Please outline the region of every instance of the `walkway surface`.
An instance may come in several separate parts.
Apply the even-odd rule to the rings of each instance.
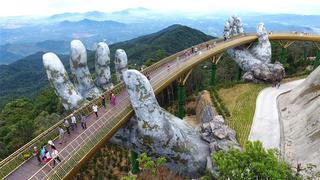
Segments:
[[[280,124],[278,111],[277,104],[277,97],[282,94],[291,90],[305,80],[303,78],[302,80],[298,80],[290,82],[283,84],[278,88],[274,87],[269,87],[262,90],[259,94],[256,103],[256,108],[254,116],[253,122],[250,133],[249,138],[250,141],[254,141],[258,140],[262,142],[265,148],[275,148],[280,149],[281,128]]]

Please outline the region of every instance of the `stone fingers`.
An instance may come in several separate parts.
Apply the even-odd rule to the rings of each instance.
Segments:
[[[256,30],[257,28],[258,43],[254,44],[249,50],[256,58],[260,60],[264,63],[270,63],[271,61],[271,44],[269,40],[267,31],[263,23],[258,23]]]
[[[70,65],[71,71],[75,79],[75,85],[78,90],[80,93],[84,98],[93,98],[96,96],[100,95],[100,91],[94,84],[91,75],[87,66],[87,54],[86,49],[82,42],[78,40],[72,40],[70,44],[71,46],[70,51],[71,49],[70,58]]]
[[[50,83],[54,88],[56,93],[60,98],[64,108],[68,110],[77,108],[79,104],[83,101],[83,97],[81,95],[70,81],[67,73],[64,67],[59,58],[58,58],[56,54],[50,52],[45,54],[44,54],[42,58],[45,69]]]
[[[117,79],[119,81],[123,81],[123,74],[127,69],[128,71],[128,64],[127,55],[125,51],[121,49],[117,49],[115,55],[115,67]]]
[[[110,62],[110,52],[109,48],[107,44],[103,42],[99,42],[101,43],[98,43],[95,56],[95,61],[96,81],[96,85],[100,88],[104,90],[108,90],[112,88],[113,86],[112,82],[111,81]]]

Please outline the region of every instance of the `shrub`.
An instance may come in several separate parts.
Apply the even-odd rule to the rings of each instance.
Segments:
[[[279,160],[277,155],[275,151],[270,149],[266,151],[263,147],[261,142],[258,141],[254,142],[247,142],[243,151],[237,150],[239,149],[232,148],[230,152],[221,152],[215,153],[212,159],[216,165],[218,170],[218,179],[235,179],[239,180],[256,179],[264,179],[275,180],[280,179],[284,180],[286,179],[290,180],[301,179],[301,177],[295,175],[288,165],[283,161]]]

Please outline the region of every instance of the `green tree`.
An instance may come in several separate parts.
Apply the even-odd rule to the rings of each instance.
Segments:
[[[141,155],[140,153],[138,160],[141,167],[142,168],[139,174],[138,173],[138,178],[131,176],[126,176],[122,177],[122,180],[126,180],[145,179],[160,179],[158,178],[163,177],[163,175],[161,174],[165,164],[167,162],[165,157],[159,157],[153,161],[151,157],[147,156],[147,154],[146,153],[142,153]],[[150,176],[151,174],[151,178]]]
[[[275,151],[270,149],[266,151],[263,147],[261,142],[258,141],[254,142],[248,142],[245,146],[243,151],[234,148],[229,152],[222,152],[215,153],[212,158],[216,165],[218,170],[218,179],[231,179],[244,180],[267,179],[271,180],[286,179],[291,180],[296,179],[300,179],[300,177],[295,176],[288,166],[284,161],[279,160],[277,155]]]

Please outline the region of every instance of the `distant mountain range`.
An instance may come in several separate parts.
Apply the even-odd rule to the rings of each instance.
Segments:
[[[155,33],[139,37],[131,40],[110,45],[111,55],[111,59],[113,62],[115,50],[119,48],[123,49],[127,52],[129,64],[142,64],[147,60],[151,59],[155,61],[159,60],[159,51],[161,52],[161,56],[166,56],[182,50],[196,44],[198,44],[213,38],[213,37],[205,34],[198,30],[190,28],[186,26],[174,25]],[[36,96],[41,90],[49,84],[44,69],[42,62],[42,56],[45,52],[38,52],[29,56],[28,56],[8,65],[0,65],[0,109],[9,101],[19,97],[27,97],[31,98]],[[88,51],[88,64],[90,72],[94,72],[94,63],[95,51]],[[69,72],[69,68],[68,55],[57,54]],[[54,47],[58,48],[58,43],[52,43],[50,47]],[[51,44],[48,42],[40,45],[43,47],[50,48],[44,45]],[[61,46],[65,46],[64,42],[62,42]]]
[[[35,45],[40,42],[45,44],[49,39],[51,42],[60,41],[64,41],[68,42],[73,39],[80,39],[86,44],[88,49],[94,49],[96,43],[100,41],[105,41],[109,44],[112,44],[155,32],[173,24],[182,24],[200,30],[205,33],[214,36],[221,36],[224,24],[231,14],[217,14],[211,13],[203,14],[196,14],[176,12],[164,13],[152,11],[144,8],[134,8],[117,12],[109,13],[95,11],[83,13],[66,13],[58,14],[47,17],[4,17],[0,18],[0,64],[8,64],[22,57],[33,54],[39,50],[44,51],[51,50],[59,53],[63,53],[67,52],[69,48],[63,49],[56,49],[48,44],[50,50]],[[256,25],[260,22],[264,22],[268,31],[287,31],[285,32],[297,31],[315,33],[320,33],[320,15],[314,15],[277,14],[275,14],[241,14],[240,16],[243,20],[246,32],[255,32]]]

